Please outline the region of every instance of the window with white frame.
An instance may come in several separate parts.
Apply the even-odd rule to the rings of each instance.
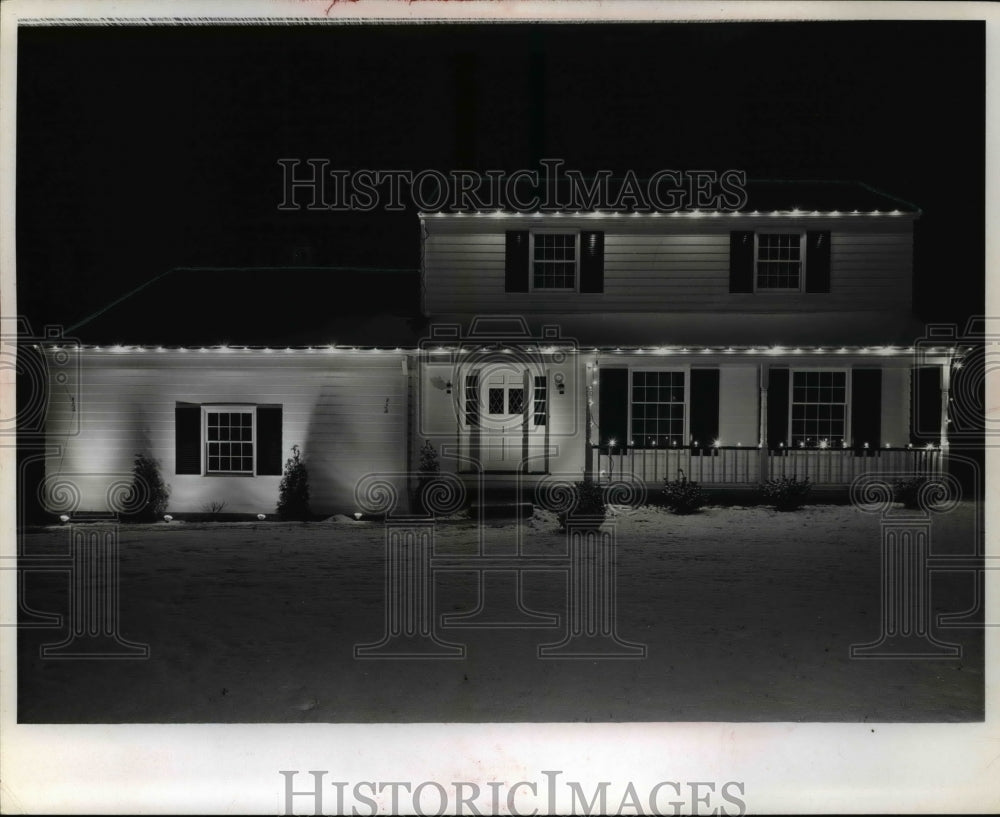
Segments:
[[[791,444],[796,447],[841,447],[846,435],[847,381],[846,371],[794,371],[793,375],[791,413]]]
[[[801,289],[803,252],[803,233],[756,233],[755,278],[757,290],[786,290],[797,291]]]
[[[577,233],[561,233],[537,232],[532,234],[532,279],[533,289],[562,290],[574,290],[576,286],[578,253],[577,249],[578,237]]]
[[[206,472],[210,474],[254,474],[255,413],[254,408],[214,406],[205,408],[206,460]]]
[[[631,417],[631,434],[634,446],[641,448],[684,444],[685,418],[685,376],[683,371],[649,371],[637,370],[632,372]]]

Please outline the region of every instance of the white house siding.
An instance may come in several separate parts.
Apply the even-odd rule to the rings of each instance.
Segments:
[[[794,217],[709,215],[696,217],[667,215],[574,216],[429,215],[424,217],[424,314],[496,312],[524,313],[712,311],[757,312],[825,310],[908,310],[912,301],[912,217],[901,215],[819,217],[815,216]],[[745,294],[729,293],[729,231],[734,230],[770,230],[831,231],[831,291],[827,293],[761,293]],[[505,293],[505,231],[539,229],[604,230],[604,292],[599,294],[552,292]]]
[[[759,372],[757,366],[720,366],[719,438],[722,445],[731,445],[756,446],[760,436],[759,405]]]
[[[293,444],[300,446],[309,470],[312,510],[322,513],[354,511],[354,485],[369,472],[404,472],[406,455],[406,391],[401,354],[384,352],[316,351],[110,351],[85,350],[81,353],[80,381],[50,386],[51,403],[47,421],[48,441],[62,449],[46,460],[47,485],[68,481],[78,487],[80,510],[107,511],[107,488],[115,476],[128,477],[136,453],[145,452],[160,460],[164,479],[171,487],[169,511],[200,512],[212,503],[225,503],[224,512],[275,513],[280,476],[204,476],[175,474],[175,403],[281,404],[283,408],[282,448],[286,459]],[[79,433],[66,435],[74,427],[74,409],[79,415]]]

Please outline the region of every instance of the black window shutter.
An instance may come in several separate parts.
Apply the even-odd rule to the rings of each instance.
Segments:
[[[754,231],[730,231],[730,281],[729,292],[734,293],[753,293],[754,251]]]
[[[719,417],[720,373],[719,369],[692,369],[690,373],[690,431],[692,440],[697,441],[699,449],[710,447],[719,435]]]
[[[256,473],[260,475],[280,475],[282,471],[282,406],[259,406],[257,410]]]
[[[615,452],[625,451],[628,446],[628,415],[629,403],[628,370],[624,368],[601,368],[600,372],[598,409],[599,407],[598,424],[599,437],[595,442],[604,450],[608,449],[609,440],[615,440]]]
[[[881,439],[881,415],[882,369],[856,368],[852,370],[851,409],[851,433],[855,450],[862,451],[866,442],[872,450],[879,448]]]
[[[805,291],[812,293],[830,293],[830,231],[808,231],[806,237]]]
[[[175,407],[175,473],[179,475],[201,474],[201,406],[194,404],[177,403]]]
[[[790,378],[789,370],[784,368],[770,368],[767,401],[767,443],[770,450],[779,450],[779,443],[783,443],[787,447],[788,441],[789,382]]]
[[[938,443],[940,438],[941,414],[941,371],[939,367],[917,367],[913,369],[911,384],[911,422],[910,443],[917,444]]]
[[[528,231],[506,231],[505,263],[505,292],[529,292],[529,235]]]
[[[604,233],[600,231],[585,231],[580,233],[580,293],[604,293]]]

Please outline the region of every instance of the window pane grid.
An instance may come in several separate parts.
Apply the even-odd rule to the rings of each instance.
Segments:
[[[758,234],[757,257],[757,288],[762,289],[799,289],[801,269],[801,239],[799,234]]]
[[[533,286],[538,289],[571,289],[575,288],[576,268],[576,235],[571,233],[567,234],[538,233],[534,235],[533,267]]]
[[[466,419],[469,426],[479,426],[479,378],[477,374],[467,375],[465,379],[465,407]]]
[[[524,388],[510,388],[508,391],[508,414],[521,414],[524,410]]]
[[[540,426],[546,425],[547,403],[547,378],[544,376],[534,376],[533,408],[534,426]]]
[[[208,411],[206,415],[207,447],[207,472],[236,473],[254,473],[253,411]]]
[[[502,415],[504,412],[504,388],[488,388],[488,410],[491,415]]]
[[[632,442],[636,447],[650,447],[676,445],[683,445],[685,412],[684,397],[684,372],[635,371],[632,376],[631,420]]]
[[[842,446],[845,438],[846,414],[846,372],[794,372],[792,395],[791,444],[797,447],[824,445],[835,447]]]

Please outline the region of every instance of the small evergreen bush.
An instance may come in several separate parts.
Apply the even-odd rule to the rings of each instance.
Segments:
[[[163,482],[159,461],[145,454],[137,454],[134,461],[132,486],[127,499],[129,510],[122,515],[129,521],[138,522],[150,522],[159,520],[165,513],[171,488]],[[145,502],[139,506],[144,498]]]
[[[703,507],[707,501],[707,496],[696,482],[688,480],[682,471],[677,480],[666,480],[663,492],[665,504],[670,511],[676,514],[691,514]]]
[[[590,478],[574,483],[574,489],[577,499],[576,504],[571,513],[563,511],[558,514],[560,528],[565,529],[568,518],[586,517],[596,520],[598,524],[605,519],[607,511],[603,489]]]
[[[776,479],[769,480],[761,485],[760,490],[766,502],[779,511],[793,511],[801,507],[813,487],[807,478],[800,480],[794,477],[781,477]]]
[[[420,449],[420,463],[418,467],[418,474],[416,500],[415,504],[418,510],[424,513],[428,513],[424,500],[424,493],[429,485],[440,471],[440,466],[437,452],[435,447],[428,439]]]
[[[292,448],[292,456],[286,460],[282,479],[279,488],[279,497],[277,505],[277,512],[280,518],[286,520],[307,520],[310,516],[309,504],[310,494],[307,469],[301,457],[299,447],[295,444]]]

